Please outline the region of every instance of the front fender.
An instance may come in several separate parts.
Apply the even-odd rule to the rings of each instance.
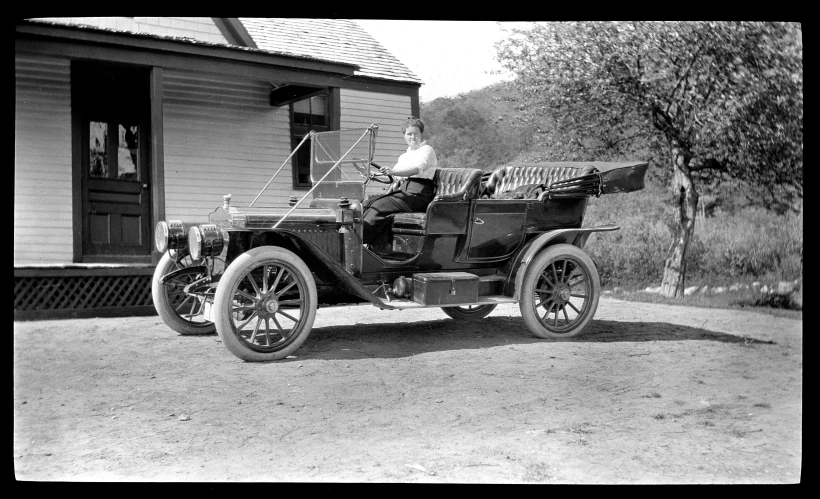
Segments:
[[[504,294],[520,301],[520,290],[524,275],[529,264],[535,256],[546,247],[556,244],[571,244],[582,249],[592,232],[602,232],[620,230],[618,226],[610,224],[596,227],[569,229],[560,229],[546,232],[526,243],[514,258],[510,260],[503,270],[508,274],[504,286]]]
[[[190,275],[192,276],[207,275],[208,271],[207,267],[203,265],[198,265],[196,266],[192,266],[179,269],[166,274],[159,279],[161,284],[166,284],[173,279],[181,275]]]

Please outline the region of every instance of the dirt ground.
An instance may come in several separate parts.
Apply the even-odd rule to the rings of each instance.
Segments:
[[[216,336],[182,337],[171,331],[156,317],[19,322],[14,323],[14,463],[17,480],[58,481],[244,481],[518,483],[796,483],[802,480],[802,321],[743,311],[690,308],[602,299],[594,322],[576,340],[538,340],[527,333],[516,305],[500,305],[488,318],[472,323],[455,322],[437,309],[384,312],[369,305],[319,310],[313,332],[294,359],[272,363],[244,363],[229,353]]]

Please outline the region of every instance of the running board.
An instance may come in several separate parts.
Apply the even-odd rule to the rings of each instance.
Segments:
[[[462,306],[491,305],[495,305],[507,303],[517,303],[518,300],[502,295],[497,295],[493,296],[485,296],[479,297],[478,301],[466,303],[458,303],[443,305],[425,305],[417,303],[411,300],[403,299],[393,299],[389,301],[382,300],[382,305],[373,304],[381,308],[396,309],[438,308]]]

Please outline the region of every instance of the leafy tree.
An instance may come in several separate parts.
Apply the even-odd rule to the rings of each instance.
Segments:
[[[802,198],[803,100],[802,35],[799,25],[787,23],[741,22],[570,22],[539,24],[512,31],[510,37],[498,46],[498,60],[516,75],[515,86],[522,92],[521,118],[536,128],[536,140],[554,155],[575,160],[644,158],[663,168],[654,170],[671,186],[677,206],[672,238],[664,268],[662,291],[666,296],[683,296],[686,253],[693,234],[700,187],[729,179],[757,186],[768,204],[789,203]]]

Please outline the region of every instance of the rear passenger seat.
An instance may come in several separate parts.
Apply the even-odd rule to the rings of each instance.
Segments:
[[[529,198],[542,199],[546,191],[552,183],[591,173],[596,169],[591,165],[584,165],[580,167],[578,163],[573,164],[556,162],[557,163],[514,163],[502,166],[493,171],[482,185],[480,197],[484,199],[524,199]]]

